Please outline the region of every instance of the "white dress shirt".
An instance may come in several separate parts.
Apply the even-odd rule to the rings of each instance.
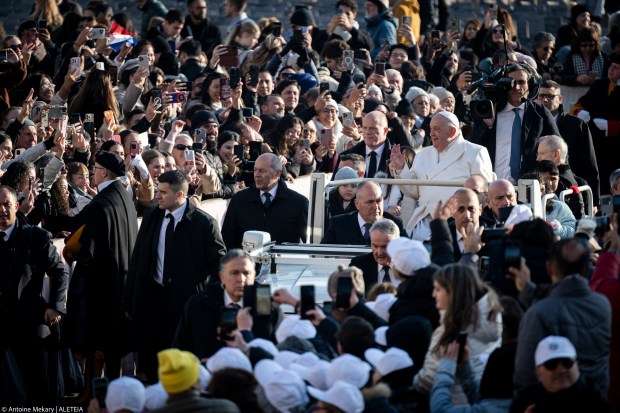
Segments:
[[[383,271],[383,265],[377,263],[378,284],[379,283],[381,283],[385,281],[389,281],[387,280]],[[392,271],[391,270],[391,266],[388,267],[390,268],[389,275],[389,280],[394,286],[398,287],[399,283],[400,285],[400,280],[399,280],[394,276]]]
[[[261,202],[264,204],[266,200],[265,193],[267,193],[268,192],[271,196],[272,203],[275,198],[277,191],[278,185],[276,184],[275,186],[268,191],[262,191],[261,189],[260,194]]]
[[[164,269],[165,245],[166,231],[170,219],[165,216],[169,213],[171,213],[174,219],[174,227],[176,230],[176,227],[182,218],[186,209],[188,200],[182,205],[173,211],[166,210],[164,216],[165,214],[160,230],[159,239],[157,249],[157,262],[156,273],[154,276],[154,281],[163,286],[163,273]]]
[[[229,308],[231,304],[236,304],[240,306],[240,308],[243,308],[243,299],[237,302],[233,301],[232,299],[226,290],[225,289],[223,290],[224,296],[224,306],[228,308]]]
[[[494,171],[497,175],[497,179],[512,179],[510,165],[512,130],[515,117],[515,113],[512,109],[516,108],[509,103],[502,111],[497,114],[496,135],[496,145]],[[525,105],[524,103],[517,107],[520,107],[519,115],[523,123]]]
[[[12,233],[15,227],[15,222],[14,224],[9,227],[9,228],[5,230],[0,230],[1,231],[2,231],[5,233],[4,237],[4,241],[8,241],[9,240]]]

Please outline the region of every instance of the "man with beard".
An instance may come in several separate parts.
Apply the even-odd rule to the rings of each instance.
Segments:
[[[435,60],[432,67],[429,72],[427,77],[427,81],[437,86],[449,88],[455,74],[458,70],[459,64],[459,57],[456,51],[449,49],[445,49]]]
[[[296,80],[285,79],[279,83],[275,91],[276,94],[280,95],[284,102],[285,108],[286,113],[296,113],[298,109],[301,88],[300,87]]]
[[[363,254],[353,258],[349,266],[355,266],[362,270],[365,283],[365,294],[367,294],[376,283],[389,282],[398,286],[399,280],[391,274],[391,258],[387,252],[387,246],[391,240],[398,238],[400,235],[400,231],[397,225],[391,220],[386,218],[376,222],[370,227],[370,237],[371,253]]]
[[[260,117],[262,122],[261,133],[266,136],[267,136],[274,127],[279,119],[285,115],[285,104],[282,98],[278,95],[269,95],[262,98],[260,105]]]
[[[199,41],[202,46],[202,50],[210,57],[215,46],[223,43],[220,31],[217,25],[210,23],[207,14],[207,5],[205,0],[189,0],[187,6],[188,14],[185,19],[184,27],[181,33],[181,38],[186,38],[190,36],[195,40]]]
[[[554,117],[561,136],[568,146],[568,154],[566,160],[574,174],[581,177],[587,181],[593,192],[594,204],[595,206],[599,204],[600,187],[600,180],[597,160],[593,144],[592,134],[588,125],[584,120],[565,112],[562,103],[563,99],[560,85],[552,80],[548,80],[543,82],[539,90],[537,102],[546,107]]]

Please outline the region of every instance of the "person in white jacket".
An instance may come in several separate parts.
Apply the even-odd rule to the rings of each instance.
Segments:
[[[396,179],[414,179],[434,181],[463,181],[475,174],[483,175],[489,182],[495,180],[495,176],[487,149],[465,140],[461,133],[458,118],[452,113],[445,111],[439,111],[431,121],[431,134],[432,146],[425,148],[417,154],[410,169],[406,167],[405,156],[401,151],[399,145],[394,145],[391,154],[390,160],[395,169]],[[432,186],[400,185],[401,191],[406,195],[418,200],[417,206],[406,227],[407,233],[411,234],[411,238],[423,241],[430,239],[430,223],[434,209],[439,201],[446,202],[453,195],[457,188],[452,186]]]

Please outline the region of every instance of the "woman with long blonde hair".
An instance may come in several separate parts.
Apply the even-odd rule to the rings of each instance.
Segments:
[[[55,0],[35,0],[34,10],[30,17],[30,20],[37,21],[41,19],[47,20],[48,29],[50,33],[54,32],[56,30],[62,25],[63,21],[63,17],[60,12],[57,5]]]

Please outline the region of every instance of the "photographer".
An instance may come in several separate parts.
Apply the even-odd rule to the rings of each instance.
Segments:
[[[560,135],[552,115],[545,107],[533,101],[537,92],[537,87],[531,91],[530,88],[536,86],[536,79],[532,79],[533,73],[528,67],[520,64],[512,64],[506,68],[504,76],[513,80],[513,84],[507,92],[500,91],[499,96],[492,98],[496,115],[485,119],[478,124],[470,137],[470,141],[486,147],[489,152],[494,171],[499,179],[507,179],[514,183],[518,180],[521,174],[534,169],[536,161],[536,142],[541,136],[552,135]]]

